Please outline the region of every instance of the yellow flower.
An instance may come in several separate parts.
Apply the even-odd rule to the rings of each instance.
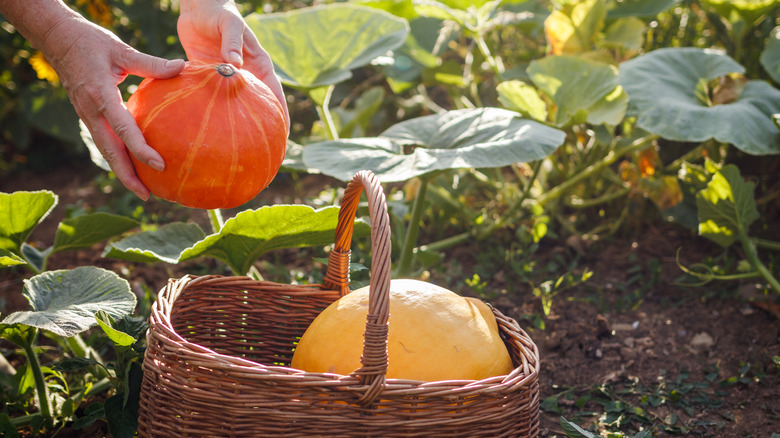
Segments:
[[[59,78],[56,72],[43,54],[38,50],[34,55],[29,58],[28,61],[35,71],[39,79],[44,79],[51,83],[59,84]]]

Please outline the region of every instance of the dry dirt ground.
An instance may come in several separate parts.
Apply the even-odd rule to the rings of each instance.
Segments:
[[[773,437],[780,433],[780,363],[780,321],[775,303],[762,301],[748,285],[712,283],[695,289],[675,286],[682,274],[674,258],[679,247],[681,263],[690,265],[719,250],[687,231],[672,225],[643,230],[639,236],[602,243],[587,250],[578,262],[578,269],[590,269],[595,275],[583,285],[565,291],[555,298],[544,329],[535,328],[527,315],[541,314],[539,303],[525,294],[499,296],[492,304],[521,322],[539,347],[541,358],[542,437],[562,437],[561,415],[585,427],[595,423],[620,422],[623,431],[667,423],[667,429],[656,427],[656,436]],[[32,174],[0,179],[0,191],[51,189],[60,196],[58,208],[38,228],[31,239],[44,247],[50,245],[57,225],[68,205],[98,205],[106,198],[93,187],[94,173],[86,163],[83,169],[66,168],[43,175]],[[101,246],[89,250],[59,254],[50,261],[50,269],[93,264],[123,273],[136,288],[142,283],[157,290],[169,276],[178,276],[185,267],[133,264],[100,258]],[[23,271],[7,269],[0,271],[0,312],[6,314],[27,305],[21,297]],[[474,262],[471,248],[463,247],[448,256],[457,258],[465,268]],[[105,436],[105,427],[96,427],[89,431],[63,431],[57,436]],[[539,252],[540,259],[571,248],[550,243]],[[508,287],[498,275],[488,286],[500,289]],[[281,193],[279,202],[296,202],[289,193]],[[188,219],[205,222],[205,217],[195,214]],[[6,343],[0,350],[9,351]]]

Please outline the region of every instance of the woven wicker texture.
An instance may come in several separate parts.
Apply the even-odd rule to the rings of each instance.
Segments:
[[[336,237],[323,285],[295,286],[255,280],[244,277],[207,276],[173,279],[163,288],[151,312],[139,414],[140,437],[318,437],[537,437],[539,425],[538,348],[514,320],[494,310],[501,333],[516,368],[508,375],[476,381],[445,381],[425,382],[384,378],[387,367],[387,329],[390,275],[390,231],[385,196],[374,174],[363,170],[348,185],[342,200]],[[349,253],[355,216],[362,191],[366,191],[371,225],[372,255],[369,312],[361,367],[349,376],[305,372],[288,367],[297,342],[314,318],[330,303],[349,292]]]

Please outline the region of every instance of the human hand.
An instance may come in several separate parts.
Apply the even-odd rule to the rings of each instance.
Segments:
[[[145,201],[151,194],[137,176],[129,154],[155,169],[162,170],[164,166],[163,157],[147,144],[133,117],[126,108],[117,85],[122,82],[128,74],[156,78],[173,77],[181,72],[185,64],[183,60],[167,60],[141,53],[124,43],[112,33],[80,17],[72,16],[59,22],[49,31],[41,49],[59,76],[78,115],[89,130],[97,147],[119,180],[131,191]]]
[[[180,14],[177,25],[178,35],[188,59],[216,63],[229,63],[235,66],[249,71],[268,86],[276,96],[283,108],[289,132],[289,114],[281,84],[275,74],[272,61],[240,14],[232,0],[180,0]]]

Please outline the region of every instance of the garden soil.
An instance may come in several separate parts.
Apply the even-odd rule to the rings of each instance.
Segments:
[[[639,234],[588,245],[579,241],[544,241],[536,256],[541,264],[557,255],[578,253],[577,271],[592,270],[593,278],[556,296],[542,330],[531,316],[542,314],[542,308],[527,285],[508,285],[499,265],[487,285],[488,290],[503,291],[490,300],[499,310],[518,320],[538,345],[541,357],[541,437],[564,437],[561,416],[585,427],[614,420],[623,422],[624,431],[635,431],[646,425],[668,423],[670,427],[658,430],[656,436],[770,437],[780,434],[780,390],[777,359],[780,355],[780,314],[776,302],[767,299],[748,283],[742,285],[711,283],[697,287],[681,287],[676,284],[683,275],[677,261],[687,267],[721,251],[688,230],[671,224],[641,229]],[[81,169],[67,166],[44,174],[34,173],[0,179],[0,192],[47,189],[59,195],[59,204],[29,239],[40,248],[51,245],[56,227],[68,208],[100,207],[112,196],[101,192],[94,182],[96,173],[87,162]],[[127,278],[137,293],[145,286],[158,290],[169,278],[184,275],[193,265],[135,264],[101,257],[101,244],[87,250],[64,252],[51,257],[49,270],[94,265],[110,269]],[[0,313],[5,314],[28,307],[21,294],[26,272],[17,268],[0,270]],[[275,183],[264,193],[268,203],[302,203],[294,197],[290,185]],[[450,251],[446,260],[457,260],[465,273],[474,262],[475,248],[464,246]],[[87,430],[75,431],[65,427],[57,437],[107,437],[107,428],[99,422]],[[184,218],[208,226],[205,212],[177,210]],[[298,187],[320,188],[322,181],[315,176],[298,181]],[[149,203],[146,211],[165,215],[169,204]],[[0,349],[5,355],[12,351],[9,344],[0,344]],[[209,269],[208,262],[200,261],[197,270]],[[20,363],[20,357],[11,356],[12,363]]]

